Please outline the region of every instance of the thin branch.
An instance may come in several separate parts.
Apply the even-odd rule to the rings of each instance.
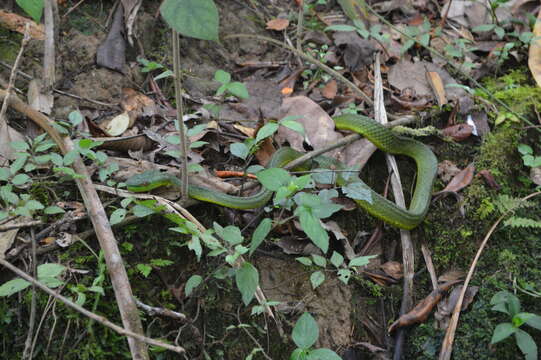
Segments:
[[[111,322],[106,318],[93,313],[76,304],[67,298],[57,293],[26,273],[5,260],[0,258],[0,265],[4,266],[19,276],[65,304],[73,309],[103,325],[113,330],[119,334],[127,336],[148,344],[158,346],[181,354],[187,352],[184,348],[177,346],[173,346],[169,344],[132,332]]]
[[[35,323],[36,315],[36,285],[32,283],[32,292],[31,303],[30,316],[28,326],[28,332],[26,340],[22,358],[24,359],[28,358],[32,359],[32,340]],[[34,229],[31,229],[32,259],[32,275],[37,278],[37,268],[36,245],[36,241]]]

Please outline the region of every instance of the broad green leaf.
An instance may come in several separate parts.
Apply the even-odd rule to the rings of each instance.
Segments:
[[[56,145],[54,142],[50,141],[43,143],[36,147],[35,151],[38,152],[43,152],[52,148],[53,147],[57,146]]]
[[[327,261],[325,257],[315,254],[310,255],[312,256],[313,261],[316,265],[320,267],[325,268],[327,264]]]
[[[10,143],[10,146],[14,149],[18,151],[26,151],[30,148],[29,144],[24,141],[14,141]]]
[[[30,180],[30,177],[28,175],[24,174],[17,174],[11,181],[13,184],[17,186],[22,185],[26,183]]]
[[[328,249],[329,241],[328,235],[321,225],[320,220],[314,216],[308,208],[304,207],[298,207],[295,212],[296,215],[298,215],[301,227],[306,234],[314,243],[317,246],[325,253],[326,253]]]
[[[0,181],[7,181],[9,178],[11,174],[8,168],[2,167],[0,167]]]
[[[10,170],[12,175],[14,175],[21,169],[22,169],[26,162],[29,156],[28,154],[19,154],[16,159],[10,166]]]
[[[154,79],[155,81],[172,76],[175,74],[170,70],[167,70],[154,77]]]
[[[310,277],[310,281],[313,289],[315,289],[322,284],[325,280],[325,276],[323,272],[321,271],[316,271],[312,273]]]
[[[296,260],[302,264],[307,266],[311,266],[313,264],[311,259],[307,257],[297,257]]]
[[[196,149],[201,147],[209,143],[205,141],[196,141],[191,143],[190,144],[189,148],[192,149]]]
[[[359,181],[359,182],[350,183],[342,187],[342,190],[346,196],[352,199],[357,200],[362,200],[367,202],[372,203],[371,189],[363,182]]]
[[[9,281],[5,283],[0,286],[0,297],[3,297],[10,296],[16,293],[25,289],[31,285],[28,281],[25,280],[20,278],[16,278]]]
[[[203,279],[200,275],[192,275],[187,281],[185,287],[185,293],[186,297],[190,296],[193,291],[196,287],[200,285]]]
[[[493,344],[503,340],[508,337],[514,333],[519,329],[515,327],[514,327],[512,323],[509,323],[505,322],[507,323],[502,323],[497,325],[495,329],[491,340],[491,344]]]
[[[111,215],[109,220],[111,225],[114,225],[120,223],[125,217],[127,213],[127,210],[123,208],[118,208],[120,209],[116,209]]]
[[[243,99],[247,99],[250,97],[248,91],[246,87],[243,83],[237,82],[234,82],[227,84],[227,90],[233,95],[239,98]]]
[[[65,156],[64,154],[63,165],[68,166],[72,164],[79,154],[77,150],[70,150]]]
[[[300,122],[293,120],[285,119],[285,118],[281,120],[280,120],[279,124],[288,128],[304,136],[305,135],[305,131],[303,126]]]
[[[269,218],[264,218],[259,224],[255,230],[252,236],[250,247],[250,256],[254,252],[268,235],[272,228],[272,220]]]
[[[214,228],[216,232],[222,239],[226,241],[232,245],[235,245],[240,243],[243,241],[243,237],[238,227],[230,225],[225,227],[226,228],[219,226],[216,222]]]
[[[64,282],[54,277],[42,277],[44,278],[39,278],[39,281],[43,283],[46,286],[50,288],[56,288],[64,284]]]
[[[256,137],[256,143],[258,143],[266,138],[270,137],[277,131],[279,126],[278,124],[273,122],[269,122],[259,129],[259,130]]]
[[[196,125],[191,128],[187,130],[186,134],[188,137],[192,137],[193,136],[198,135],[204,131],[207,127],[208,124],[198,124],[200,125]]]
[[[259,284],[259,275],[257,269],[253,265],[248,262],[244,262],[242,266],[236,270],[235,280],[238,288],[241,293],[243,302],[246,306],[250,303],[254,296],[256,290]]]
[[[223,84],[228,84],[231,80],[231,74],[223,70],[220,69],[215,72],[214,79],[215,80]]]
[[[352,274],[352,271],[347,269],[340,269],[339,271],[338,269],[337,275],[340,281],[347,285]]]
[[[306,311],[297,321],[293,329],[292,334],[292,338],[297,347],[301,349],[308,349],[315,344],[318,338],[319,334],[319,328],[317,323],[313,317]]]
[[[350,267],[357,266],[364,266],[368,264],[370,259],[377,257],[377,255],[372,255],[368,256],[363,256],[355,258],[350,261],[348,266]]]
[[[266,169],[258,172],[257,177],[258,179],[266,189],[273,191],[277,191],[281,186],[287,185],[290,181],[291,177],[287,171],[283,169],[279,168],[272,168]]]
[[[132,209],[134,216],[139,217],[145,217],[154,213],[155,212],[153,209],[137,204]]]
[[[494,29],[496,26],[496,24],[483,24],[478,26],[477,26],[472,29],[473,32],[486,32],[494,30]]]
[[[342,255],[335,251],[334,250],[330,260],[331,264],[332,264],[337,268],[338,268],[342,265],[344,261],[344,257]]]
[[[533,316],[526,320],[525,323],[530,326],[539,330],[541,330],[541,316],[540,316],[533,314],[532,314]]]
[[[188,248],[193,251],[196,255],[198,261],[200,260],[202,253],[202,249],[201,242],[199,236],[193,235],[191,239],[187,242]]]
[[[31,211],[44,209],[44,206],[38,201],[34,200],[30,200],[26,202],[25,207]]]
[[[309,352],[307,360],[342,360],[342,358],[332,350],[325,348],[321,348],[319,349],[315,349]]]
[[[290,360],[307,360],[308,358],[308,354],[309,350],[297,348],[297,349],[294,350],[289,359]]]
[[[243,143],[234,143],[230,145],[230,151],[233,155],[245,160],[249,154],[249,148]]]
[[[45,264],[39,265],[37,268],[38,279],[40,279],[46,277],[56,277],[66,270],[66,267],[60,264],[54,263],[47,263]]]
[[[175,145],[179,145],[180,143],[180,137],[177,135],[171,135],[166,137],[165,136],[165,140],[169,143]]]
[[[518,328],[515,334],[516,342],[521,351],[524,355],[526,360],[538,360],[538,353],[537,346],[535,342],[531,336],[526,332]]]
[[[218,35],[219,17],[217,8],[213,0],[165,0],[160,7],[160,13],[168,25],[182,35],[199,39],[218,41]]]

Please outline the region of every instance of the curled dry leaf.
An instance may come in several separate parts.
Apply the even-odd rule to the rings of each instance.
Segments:
[[[103,143],[99,148],[103,149],[114,150],[124,152],[140,150],[141,149],[145,151],[151,149],[153,144],[151,140],[144,134],[140,134],[138,135],[121,137],[111,138],[92,138],[92,140],[97,141],[103,141]]]
[[[442,80],[438,73],[431,71],[427,71],[426,74],[427,80],[437,100],[439,106],[443,106],[443,105],[447,104],[447,100],[444,85]]]
[[[325,85],[321,92],[324,97],[331,100],[336,96],[337,92],[337,84],[336,80],[332,79]]]
[[[460,296],[460,294],[463,288],[463,285],[459,285],[453,289],[449,296],[438,304],[438,309],[434,315],[437,322],[437,328],[442,329],[447,329],[450,318],[450,316],[454,309]],[[464,297],[461,307],[461,311],[464,311],[472,303],[474,298],[478,291],[479,287],[477,286],[468,286],[466,291]]]
[[[441,180],[445,183],[447,183],[455,176],[461,171],[452,161],[446,160],[444,160],[438,164],[437,174]]]
[[[485,169],[480,171],[479,171],[477,175],[480,176],[482,176],[485,181],[490,188],[497,190],[499,190],[501,187],[496,181],[494,177],[490,171]]]
[[[403,268],[401,263],[394,261],[389,261],[381,265],[381,269],[388,275],[395,279],[400,280],[403,276]]]
[[[533,30],[534,36],[530,44],[529,52],[528,65],[531,72],[539,87],[541,84],[541,21],[539,21],[541,18],[541,10],[540,10],[537,17],[538,21],[536,22]]]
[[[451,270],[447,271],[438,277],[438,282],[441,283],[454,281],[459,280],[464,278],[466,274],[464,271],[460,270]]]
[[[417,323],[421,323],[425,321],[431,313],[433,308],[437,305],[447,291],[454,285],[461,281],[453,281],[440,285],[437,289],[433,291],[424,299],[419,303],[409,312],[401,316],[389,327],[388,332],[390,333],[400,327],[409,326]]]
[[[31,38],[38,40],[45,40],[44,26],[41,24],[37,24],[32,20],[16,14],[0,10],[0,24],[4,27],[12,31],[15,31],[24,34],[25,32],[25,27],[28,22],[29,26],[29,34]]]
[[[266,23],[266,28],[270,30],[280,31],[284,30],[288,27],[289,23],[289,19],[277,18],[271,20]]]
[[[473,178],[474,173],[475,169],[474,165],[472,163],[454,177],[443,190],[436,193],[433,195],[438,195],[444,193],[451,192],[455,193],[459,191],[470,184]]]
[[[470,137],[473,131],[473,126],[466,124],[455,124],[457,125],[450,126],[444,129],[443,130],[442,132],[444,136],[450,137],[455,141],[462,141]]]
[[[128,112],[124,112],[116,116],[103,122],[99,125],[102,130],[109,136],[114,137],[122,135],[130,126],[130,117]]]

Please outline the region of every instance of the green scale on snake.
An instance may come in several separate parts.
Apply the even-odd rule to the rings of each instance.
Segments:
[[[371,201],[356,200],[357,204],[369,213],[391,225],[404,229],[413,229],[421,223],[427,213],[430,202],[433,183],[436,175],[437,165],[437,159],[430,149],[422,143],[413,139],[397,136],[389,129],[367,117],[356,115],[348,114],[333,118],[337,128],[341,130],[349,130],[363,135],[382,151],[392,154],[409,156],[415,160],[417,168],[416,186],[408,209],[403,209],[370,189]],[[189,184],[188,191],[190,197],[198,200],[236,209],[251,209],[263,206],[271,199],[273,193],[269,190],[263,189],[254,195],[246,197],[233,196],[205,188]],[[160,186],[169,185],[179,186],[180,182],[176,177],[155,170],[151,170],[132,177],[126,183],[129,190],[136,192],[149,191]],[[280,148],[273,156],[267,166],[269,168],[282,167],[303,154],[289,148]],[[332,159],[321,157],[326,162],[342,168],[342,164]],[[339,180],[337,185],[343,185]]]

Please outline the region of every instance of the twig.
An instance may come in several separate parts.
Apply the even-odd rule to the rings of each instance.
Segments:
[[[250,338],[261,350],[262,355],[268,360],[274,360],[270,357],[269,357],[257,339],[243,326],[242,329]],[[240,308],[238,308],[236,314],[237,320],[240,326],[243,323],[240,318],[239,311],[240,313]]]
[[[142,309],[150,315],[156,315],[166,316],[178,320],[182,322],[189,322],[190,320],[185,314],[167,309],[168,308],[155,307],[145,304],[136,298],[136,305]]]
[[[184,348],[177,346],[173,346],[169,344],[132,332],[111,322],[106,318],[93,313],[76,304],[67,298],[57,293],[26,273],[5,260],[0,258],[0,265],[4,266],[25,280],[29,282],[55,298],[59,300],[69,307],[77,311],[91,319],[113,330],[118,333],[148,344],[158,346],[181,354],[187,352]]]
[[[181,95],[182,91],[182,86],[180,56],[180,52],[179,35],[176,30],[172,29],[172,34],[174,69],[174,80],[176,104],[176,111],[180,141],[179,147],[180,153],[180,169],[181,185],[180,194],[183,201],[188,198],[188,168],[187,164],[188,160],[187,154],[188,148],[183,119],[183,100]]]
[[[38,220],[30,220],[32,221],[27,221],[23,223],[12,224],[0,225],[0,232],[2,232],[14,229],[18,229],[28,227],[32,227],[44,224],[42,221]]]
[[[32,358],[31,352],[32,346],[31,348],[32,342],[33,332],[35,324],[36,312],[36,288],[35,284],[32,284],[32,290],[31,305],[29,322],[28,327],[28,332],[26,340],[22,358],[24,359],[28,358]],[[34,229],[31,229],[32,256],[32,275],[37,278],[37,268],[36,245],[36,241],[35,236]]]
[[[474,272],[478,261],[490,237],[502,220],[510,214],[514,210],[512,209],[507,211],[497,219],[497,220],[492,226],[484,238],[472,262],[463,286],[458,300],[456,304],[444,338],[438,360],[449,360],[451,357],[455,334],[465,294]],[[541,195],[541,191],[537,191],[522,198],[521,201],[525,201],[536,196]]]

